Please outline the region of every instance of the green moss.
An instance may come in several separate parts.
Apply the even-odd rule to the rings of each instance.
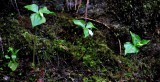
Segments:
[[[111,50],[108,46],[107,41],[109,41],[109,38],[106,38],[107,34],[103,35],[105,34],[100,30],[95,30],[94,33],[95,33],[93,37],[83,38],[83,31],[79,28],[77,28],[71,24],[70,19],[57,18],[55,22],[54,23],[50,22],[47,23],[38,28],[36,36],[35,35],[32,31],[34,29],[27,29],[20,24],[17,19],[11,18],[6,19],[8,20],[4,19],[0,20],[0,29],[2,38],[5,43],[4,45],[6,49],[11,46],[17,49],[20,49],[20,54],[24,55],[28,55],[30,56],[33,50],[33,37],[37,37],[37,54],[36,56],[44,60],[49,60],[53,62],[57,62],[55,55],[56,56],[62,57],[63,56],[59,54],[63,54],[67,55],[65,59],[60,61],[68,62],[67,61],[68,57],[73,60],[82,62],[82,64],[79,64],[81,68],[85,68],[84,71],[87,71],[85,74],[79,73],[76,74],[82,74],[82,77],[84,77],[84,80],[88,79],[88,82],[91,81],[91,82],[96,81],[102,81],[106,80],[109,81],[108,77],[118,80],[122,77],[126,79],[133,77],[134,72],[138,70],[138,66],[136,62],[123,56],[115,54],[113,50]],[[91,71],[92,75],[87,75],[88,71],[90,74]],[[100,76],[96,76],[99,74],[100,72]],[[88,76],[92,78],[87,78]],[[6,21],[1,21],[4,20]],[[76,62],[71,62],[74,63]]]

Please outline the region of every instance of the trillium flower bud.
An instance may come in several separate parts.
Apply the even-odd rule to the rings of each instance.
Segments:
[[[93,36],[93,32],[90,30],[88,30],[89,34],[92,36]]]

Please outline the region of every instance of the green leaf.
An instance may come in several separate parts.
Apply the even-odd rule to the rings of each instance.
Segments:
[[[55,13],[48,10],[47,7],[42,7],[44,8],[40,8],[39,12],[47,14],[50,14],[55,15]]]
[[[88,22],[86,26],[86,28],[97,28],[90,22]]]
[[[31,65],[34,69],[35,67],[35,63],[32,62]]]
[[[125,51],[125,55],[127,55],[129,53],[138,53],[139,51],[139,49],[134,46],[134,45],[129,42],[126,42],[124,45]]]
[[[13,49],[14,48],[10,47],[8,48],[8,52],[9,52],[13,53]]]
[[[16,61],[16,57],[18,57],[14,54],[12,54],[11,57],[13,61]]]
[[[17,54],[19,50],[17,50],[13,53],[12,53],[11,57],[13,61],[16,61],[17,57]]]
[[[35,4],[30,4],[32,5],[27,5],[23,7],[34,12],[38,12],[38,6]]]
[[[137,34],[133,33],[130,31],[130,32],[132,39],[133,45],[137,47],[137,44],[142,41],[141,40],[141,39]]]
[[[11,58],[7,55],[5,55],[6,60],[7,59],[9,59]]]
[[[46,22],[46,21],[45,17],[43,17],[39,14],[41,13],[33,13],[30,17],[31,19],[32,27],[34,27],[41,24]]]
[[[19,48],[18,50],[16,50],[13,54],[17,55],[18,51],[19,53]]]
[[[149,43],[151,41],[149,40],[141,40],[137,45],[137,47],[141,47]]]
[[[89,36],[89,29],[87,28],[83,28],[84,33],[85,37],[84,35],[85,38]]]
[[[9,66],[11,70],[14,71],[16,70],[19,64],[16,62],[10,61],[8,64],[8,68]]]
[[[33,39],[31,34],[27,32],[26,32],[22,34],[24,38],[25,38],[27,42],[31,42],[32,40]]]
[[[82,27],[83,28],[85,28],[85,21],[83,20],[73,20],[73,22],[74,24]]]

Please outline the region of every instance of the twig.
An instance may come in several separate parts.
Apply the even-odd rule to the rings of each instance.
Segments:
[[[112,28],[108,25],[101,22],[97,20],[92,19],[87,17],[81,17],[78,19],[83,19],[92,21],[100,24],[108,28],[109,29],[110,29]]]
[[[121,56],[122,53],[121,42],[119,38],[118,37],[119,49],[119,53]]]
[[[20,16],[21,16],[20,13],[17,3],[17,1],[15,0],[10,0],[12,5],[13,5],[14,9],[15,7],[17,11]],[[14,4],[15,4],[15,5],[14,6]]]
[[[78,4],[77,2],[78,6],[78,8],[76,12],[77,13],[78,13],[80,6],[81,8],[82,0],[78,0]]]
[[[75,5],[74,3],[75,7],[75,11],[77,8],[77,0],[75,0]]]
[[[87,0],[86,4],[85,13],[85,18],[87,18],[88,8],[89,0]]]

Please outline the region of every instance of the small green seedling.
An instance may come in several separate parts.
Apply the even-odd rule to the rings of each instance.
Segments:
[[[132,43],[130,42],[126,42],[124,45],[125,51],[125,55],[129,54],[130,53],[138,53],[139,52],[139,48],[149,43],[151,41],[149,40],[143,40],[145,39],[141,40],[141,39],[137,34],[133,33],[130,31],[130,32],[132,39]]]
[[[73,23],[78,26],[82,27],[84,34],[84,36],[85,38],[89,36],[89,35],[93,36],[93,33],[91,29],[93,28],[97,28],[90,22],[89,22],[86,24],[84,20],[73,20]]]
[[[8,53],[11,53],[11,55],[5,55],[5,58],[10,60],[8,63],[8,67],[13,71],[15,71],[17,68],[19,64],[17,61],[17,54],[19,50],[20,49],[16,50],[15,50],[11,47],[8,48]]]
[[[43,7],[39,9],[38,10],[38,6],[36,4],[32,4],[30,5],[26,5],[25,8],[34,12],[35,13],[31,14],[30,19],[31,19],[32,27],[34,27],[41,24],[46,22],[46,20],[43,14],[45,13],[46,14],[50,14],[55,15],[55,13],[48,10],[47,7]]]

